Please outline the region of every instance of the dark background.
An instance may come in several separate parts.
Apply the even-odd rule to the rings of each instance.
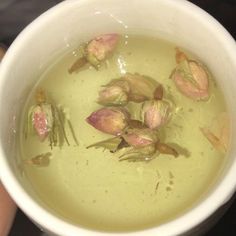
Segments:
[[[43,12],[54,5],[60,2],[60,0],[0,0],[0,44],[4,44],[5,46],[9,46],[21,30],[34,19]],[[230,33],[236,40],[236,0],[191,0],[191,1],[205,10],[217,19]],[[236,200],[232,200],[232,205],[226,213],[210,231],[205,234],[205,236],[236,236]],[[19,210],[18,210],[12,229],[9,236],[38,236],[42,234],[40,230]]]

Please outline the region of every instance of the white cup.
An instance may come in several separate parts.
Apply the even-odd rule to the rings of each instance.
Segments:
[[[236,99],[236,48],[234,40],[229,34],[218,22],[205,12],[189,2],[182,0],[150,0],[146,1],[138,0],[73,0],[63,2],[45,13],[28,26],[17,38],[8,51],[1,65],[0,78],[0,171],[1,179],[6,188],[19,206],[31,219],[44,229],[55,235],[67,236],[86,235],[104,235],[109,233],[96,232],[74,225],[54,214],[52,210],[43,204],[22,176],[17,157],[16,140],[20,113],[27,95],[49,63],[58,56],[72,47],[103,33],[115,32],[119,33],[132,32],[164,38],[193,52],[206,63],[212,72],[217,75],[217,79],[224,92],[229,107],[232,120],[236,120],[236,106],[234,106]],[[159,235],[163,236],[188,234],[193,235],[193,231],[201,229],[203,222],[230,199],[236,188],[236,127],[232,122],[232,141],[228,156],[220,175],[214,185],[200,202],[184,214],[173,220],[157,227],[142,231],[125,233],[125,235]]]

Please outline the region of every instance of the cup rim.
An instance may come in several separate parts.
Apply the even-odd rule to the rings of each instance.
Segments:
[[[236,162],[235,160],[224,177],[207,198],[185,213],[181,216],[162,225],[140,231],[124,232],[127,235],[131,235],[158,234],[168,236],[177,234],[182,234],[197,226],[215,212],[219,207],[223,205],[229,200],[236,190],[236,182],[235,178],[236,166]],[[101,232],[84,228],[64,221],[62,217],[58,217],[53,215],[44,209],[31,198],[24,190],[12,172],[10,167],[5,157],[4,150],[0,142],[0,178],[5,187],[19,207],[35,222],[52,232],[61,235],[61,232],[68,232],[64,235],[91,235],[104,235],[109,234],[116,235],[120,235],[123,233]],[[0,88],[5,82],[8,68],[10,68],[11,62],[18,50],[24,43],[25,39],[35,32],[37,28],[44,24],[55,14],[64,10],[74,4],[77,5],[85,3],[89,0],[84,0],[76,1],[71,0],[62,2],[48,10],[37,18],[20,33],[6,54],[1,64],[1,71],[3,79],[0,82]],[[236,52],[236,45],[234,40],[232,37],[220,23],[206,12],[195,5],[185,0],[154,0],[162,2],[164,4],[177,6],[189,11],[195,16],[199,18],[210,28],[215,30],[225,45],[225,49],[231,59],[235,61],[235,68],[236,66]]]

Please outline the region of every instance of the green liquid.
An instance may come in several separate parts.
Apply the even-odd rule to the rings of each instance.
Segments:
[[[91,67],[74,74],[70,75],[68,69],[76,59],[76,52],[67,54],[47,70],[36,87],[43,88],[57,103],[67,108],[70,113],[70,118],[79,142],[79,146],[65,144],[61,149],[57,147],[52,150],[53,157],[48,167],[41,168],[30,165],[24,165],[25,176],[42,200],[57,213],[71,222],[89,228],[107,231],[124,231],[137,230],[158,225],[176,217],[197,203],[215,181],[225,159],[224,155],[213,148],[200,131],[199,127],[208,126],[217,115],[226,111],[223,95],[212,79],[210,80],[211,98],[206,102],[194,102],[178,92],[173,82],[169,77],[171,72],[175,67],[175,45],[158,39],[136,36],[125,36],[121,41],[115,53],[105,66],[98,71]],[[89,126],[85,120],[91,113],[101,107],[96,102],[100,86],[107,84],[111,79],[120,77],[124,72],[138,73],[152,77],[164,85],[165,90],[179,107],[165,129],[165,143],[176,143],[185,148],[191,153],[189,157],[181,155],[177,158],[167,155],[160,155],[155,159],[148,163],[141,162],[137,163],[119,162],[118,157],[123,151],[115,154],[99,149],[85,149],[89,145],[110,137]],[[27,140],[21,138],[22,159],[29,159],[39,154],[51,151],[48,142],[42,143],[38,141],[37,137],[32,135]],[[34,101],[34,93],[31,93],[26,106],[26,110]]]

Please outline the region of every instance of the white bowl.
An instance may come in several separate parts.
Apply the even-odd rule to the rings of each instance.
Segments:
[[[217,77],[218,81],[224,92],[230,111],[232,120],[236,120],[236,108],[234,104],[236,92],[236,48],[234,40],[229,34],[218,22],[205,12],[189,2],[182,0],[151,0],[145,1],[137,0],[72,0],[63,2],[45,13],[28,26],[18,37],[8,51],[1,65],[0,81],[0,174],[2,182],[21,209],[35,222],[44,229],[56,235],[68,236],[85,235],[104,235],[109,233],[91,231],[69,223],[56,215],[42,203],[22,177],[18,163],[15,142],[18,125],[18,118],[26,97],[28,93],[36,82],[37,78],[46,68],[49,62],[59,55],[80,42],[84,42],[99,34],[110,32],[124,33],[129,31],[165,38],[194,52],[199,58],[203,58],[210,69]],[[236,170],[236,127],[232,122],[232,143],[227,160],[214,186],[198,204],[179,217],[163,225],[142,231],[125,233],[125,235],[158,235],[165,236],[174,235],[193,234],[192,230],[201,229],[204,221],[231,198],[236,188],[236,180],[235,176]]]

